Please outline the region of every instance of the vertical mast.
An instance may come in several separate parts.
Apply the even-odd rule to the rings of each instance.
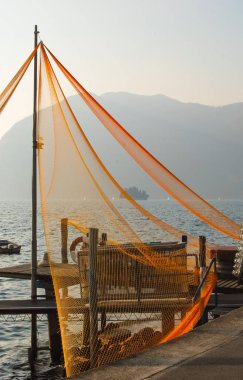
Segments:
[[[37,51],[34,58],[34,86],[33,119],[33,151],[32,184],[32,239],[31,274],[31,296],[32,300],[36,300],[37,296],[36,276],[37,274]],[[32,358],[35,359],[37,351],[37,320],[36,315],[32,315],[31,334],[31,344]],[[38,41],[38,30],[37,25],[35,25],[34,36],[34,45],[36,48]]]
[[[33,147],[32,180],[32,267],[31,288],[31,298],[35,299],[37,295],[36,281],[37,261],[37,201],[37,52],[34,58],[34,91],[33,114]],[[37,25],[35,25],[34,38],[34,46],[37,47],[38,32]]]

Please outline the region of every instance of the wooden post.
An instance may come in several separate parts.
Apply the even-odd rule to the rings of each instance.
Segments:
[[[62,263],[68,263],[67,252],[68,234],[68,220],[67,218],[63,218],[62,220],[61,218],[61,247]]]
[[[82,252],[82,251],[78,253],[78,261],[80,277],[80,289],[81,299],[84,304],[89,303],[89,299],[90,295],[89,290],[89,272],[88,274],[89,268],[89,255],[88,251]],[[81,344],[87,346],[91,345],[90,344],[90,310],[88,309],[84,312],[83,316],[82,337],[82,339]]]
[[[107,233],[102,233],[102,243],[104,243],[104,245],[107,241]]]
[[[188,240],[188,239],[187,235],[182,235],[182,242],[187,244]]]
[[[199,236],[199,257],[200,275],[200,280],[201,282],[203,278],[206,270],[206,237],[204,236]],[[205,310],[202,315],[201,319],[198,322],[197,326],[199,326],[203,324],[208,322],[208,315],[206,310]],[[203,290],[203,286],[201,289],[201,293]]]
[[[68,245],[67,247],[68,241],[68,220],[67,218],[63,218],[62,220],[61,218],[61,249],[62,263],[66,264],[67,262],[68,264]],[[68,289],[69,288],[65,287],[62,289],[62,293],[63,297],[64,298],[68,297]]]
[[[60,329],[58,317],[56,310],[51,312],[49,312],[47,316],[48,320],[48,324],[49,344],[50,352],[52,363],[59,364],[60,364],[62,353],[62,345]],[[50,282],[46,284],[45,288],[46,298],[49,299],[55,298],[53,287],[52,283]]]
[[[98,235],[98,229],[94,228],[90,228],[89,231],[89,292],[90,314],[90,362],[91,368],[95,367],[97,358],[98,340],[98,313],[97,304],[98,300],[97,291],[97,280],[96,276],[97,266],[97,257]]]
[[[106,326],[106,311],[103,309],[101,312],[101,332],[103,332]]]
[[[83,317],[83,321],[82,338],[82,345],[89,346],[90,344],[90,312],[88,311],[84,313]]]
[[[182,235],[182,236],[181,240],[183,244],[184,242],[186,246],[188,242],[188,236],[186,235]],[[188,309],[182,308],[181,311],[181,320],[185,317],[186,313],[186,310]]]
[[[31,271],[31,296],[32,300],[36,300],[37,296],[37,51],[34,58],[34,90],[33,113],[33,139],[32,176],[32,248]],[[37,318],[36,314],[32,314],[31,323],[31,360],[32,362],[36,359],[37,355]],[[35,25],[34,38],[34,46],[37,47],[38,34],[38,30],[37,25]]]
[[[200,273],[201,281],[206,268],[206,237],[204,236],[199,236],[199,259]]]
[[[170,332],[174,329],[175,325],[175,313],[173,309],[169,309],[169,308],[167,309],[162,311],[161,315],[162,321],[162,333],[164,337]]]
[[[140,270],[141,266],[140,268],[140,263],[137,261],[136,260],[135,267],[136,282],[136,286],[137,300],[139,304],[141,300],[141,285]]]

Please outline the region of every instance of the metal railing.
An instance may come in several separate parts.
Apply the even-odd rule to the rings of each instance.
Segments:
[[[204,274],[200,283],[197,289],[193,298],[193,302],[195,303],[195,302],[198,298],[205,283],[210,272],[213,266],[214,268],[214,272],[216,275],[216,258],[213,258],[210,262],[210,263]],[[216,307],[218,303],[217,290],[217,284],[215,287],[214,300],[215,298],[215,305]]]

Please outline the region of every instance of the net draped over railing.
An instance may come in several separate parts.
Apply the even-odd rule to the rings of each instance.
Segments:
[[[25,72],[38,48],[40,52],[38,94],[38,155],[40,194],[44,231],[57,304],[66,370],[68,375],[77,374],[92,368],[107,364],[190,331],[200,319],[215,285],[216,279],[214,272],[210,272],[200,292],[198,288],[203,276],[198,264],[198,238],[178,229],[155,216],[134,200],[122,187],[105,166],[90,142],[64,94],[49,58],[50,56],[90,109],[111,134],[152,179],[192,213],[214,228],[234,238],[239,239],[240,226],[209,204],[184,184],[156,159],[137,141],[88,93],[48,49],[41,43],[33,52],[0,96],[0,111],[4,108]],[[188,236],[187,244],[180,242],[182,234]]]

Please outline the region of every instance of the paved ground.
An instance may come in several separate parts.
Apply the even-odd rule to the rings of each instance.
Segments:
[[[158,379],[167,380],[243,380],[243,307],[228,313],[228,314],[200,327],[185,335],[167,343],[147,350],[141,353],[114,363],[108,366],[87,372],[73,379],[104,380],[143,380],[147,379],[158,380]]]
[[[167,380],[186,380],[190,379],[203,380],[243,380],[243,335],[238,338],[234,339],[230,342],[223,344],[217,348],[207,352],[183,363],[175,366],[157,374],[150,376],[149,379],[158,380],[158,379]]]

